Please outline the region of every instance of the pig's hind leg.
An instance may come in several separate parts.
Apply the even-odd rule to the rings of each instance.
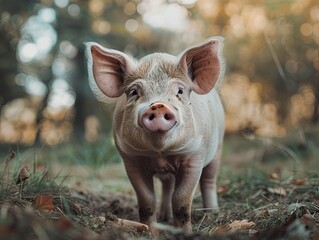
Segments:
[[[212,161],[203,169],[202,174],[200,180],[200,188],[202,196],[203,202],[203,207],[209,209],[213,210],[215,212],[219,211],[218,210],[217,187],[216,183],[220,162],[221,156],[222,144],[220,144],[216,155]]]
[[[172,197],[174,190],[175,184],[175,180],[174,176],[170,175],[166,175],[162,176],[159,176],[160,181],[161,179],[162,185],[162,192],[160,209],[159,216],[159,221],[164,222],[166,222],[172,224],[173,222],[172,203]]]

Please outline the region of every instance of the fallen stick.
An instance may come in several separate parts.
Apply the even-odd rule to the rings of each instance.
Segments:
[[[139,232],[142,232],[149,231],[149,226],[145,224],[135,221],[119,218],[114,215],[110,213],[108,213],[107,212],[106,217],[99,217],[101,221],[104,221],[109,220],[122,226],[126,226],[134,228]]]
[[[124,219],[118,218],[118,223],[122,225],[128,226],[134,228],[139,232],[142,232],[149,231],[149,226],[145,224],[140,223],[140,222]]]

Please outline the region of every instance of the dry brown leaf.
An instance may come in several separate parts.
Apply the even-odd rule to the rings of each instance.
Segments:
[[[294,179],[292,183],[295,185],[300,186],[300,185],[304,185],[305,181],[305,179]]]
[[[238,220],[240,221],[236,220],[238,221],[233,221],[233,222],[229,224],[230,229],[233,231],[239,230],[248,229],[252,228],[255,224],[254,222],[250,222],[247,220]]]
[[[34,204],[34,207],[39,210],[52,210],[54,209],[54,205],[53,200],[54,200],[52,195],[40,195],[36,197],[33,204]]]
[[[222,225],[215,228],[210,231],[210,234],[223,233],[230,231],[229,230],[229,225],[227,224],[223,225]]]
[[[8,237],[14,233],[14,228],[12,226],[8,225],[0,224],[0,236],[4,237]]]
[[[300,219],[301,223],[308,226],[311,225],[313,225],[314,224],[316,220],[315,217],[308,213],[304,214]]]
[[[269,174],[269,178],[271,179],[278,180],[279,179],[279,175],[277,173],[273,172],[274,173]]]
[[[267,191],[273,194],[281,195],[282,196],[286,196],[287,194],[286,190],[283,188],[279,186],[274,188],[269,187],[268,186]]]
[[[228,191],[228,187],[229,186],[226,185],[218,187],[217,192],[218,193],[226,193]]]
[[[215,228],[211,233],[219,233],[228,232],[232,232],[240,230],[244,230],[251,229],[255,224],[254,222],[250,222],[247,220],[236,220],[232,222],[233,223],[222,225],[220,226]]]
[[[60,218],[57,222],[57,227],[58,225],[59,230],[64,231],[65,231],[73,227],[72,221],[71,223],[68,219],[64,218]]]

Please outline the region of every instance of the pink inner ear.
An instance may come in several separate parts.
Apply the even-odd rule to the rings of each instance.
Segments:
[[[105,51],[99,47],[93,45],[91,48],[93,63],[92,69],[94,78],[97,85],[102,92],[107,96],[113,98],[118,97],[122,94],[123,90],[123,79],[122,79],[124,72],[123,70],[126,66],[126,62],[125,58],[121,55],[117,53],[109,52]]]
[[[219,57],[218,59],[219,42],[216,40],[211,40],[198,47],[192,48],[186,51],[182,59],[182,60],[187,62],[182,65],[187,65],[189,75],[192,81],[192,87],[195,92],[199,94],[206,94],[212,90],[216,83],[220,74],[221,67]]]

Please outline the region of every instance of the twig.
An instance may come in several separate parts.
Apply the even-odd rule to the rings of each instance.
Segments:
[[[8,166],[11,159],[15,158],[16,155],[14,151],[10,149],[9,152],[9,154],[5,161],[5,166],[3,171],[1,175],[1,179],[3,179],[4,176],[8,169]]]
[[[67,217],[63,212],[57,205],[56,208],[63,216],[67,218]]]
[[[265,32],[264,31],[264,35],[266,42],[271,54],[276,66],[279,73],[279,74],[284,81],[285,84],[288,89],[290,90],[295,88],[295,82],[294,82],[287,78],[286,74],[284,72],[283,68],[275,51],[273,47],[269,38]]]
[[[269,202],[274,206],[276,207],[279,212],[281,212],[279,208],[276,203],[271,200],[263,194],[261,194],[262,197]]]
[[[199,229],[201,226],[201,225],[205,219],[207,215],[207,213],[204,213],[204,215],[201,219],[197,228],[197,231],[199,231]]]
[[[149,230],[149,228],[146,224],[142,224],[142,223],[130,220],[118,218],[118,221],[117,222],[121,225],[129,226],[130,227],[134,228],[139,232],[144,232]]]
[[[149,226],[145,224],[135,221],[119,218],[112,214],[108,214],[107,217],[100,217],[98,218],[102,221],[106,221],[106,219],[110,220],[115,223],[124,226],[122,225],[134,228],[139,232],[142,232],[149,231]]]

